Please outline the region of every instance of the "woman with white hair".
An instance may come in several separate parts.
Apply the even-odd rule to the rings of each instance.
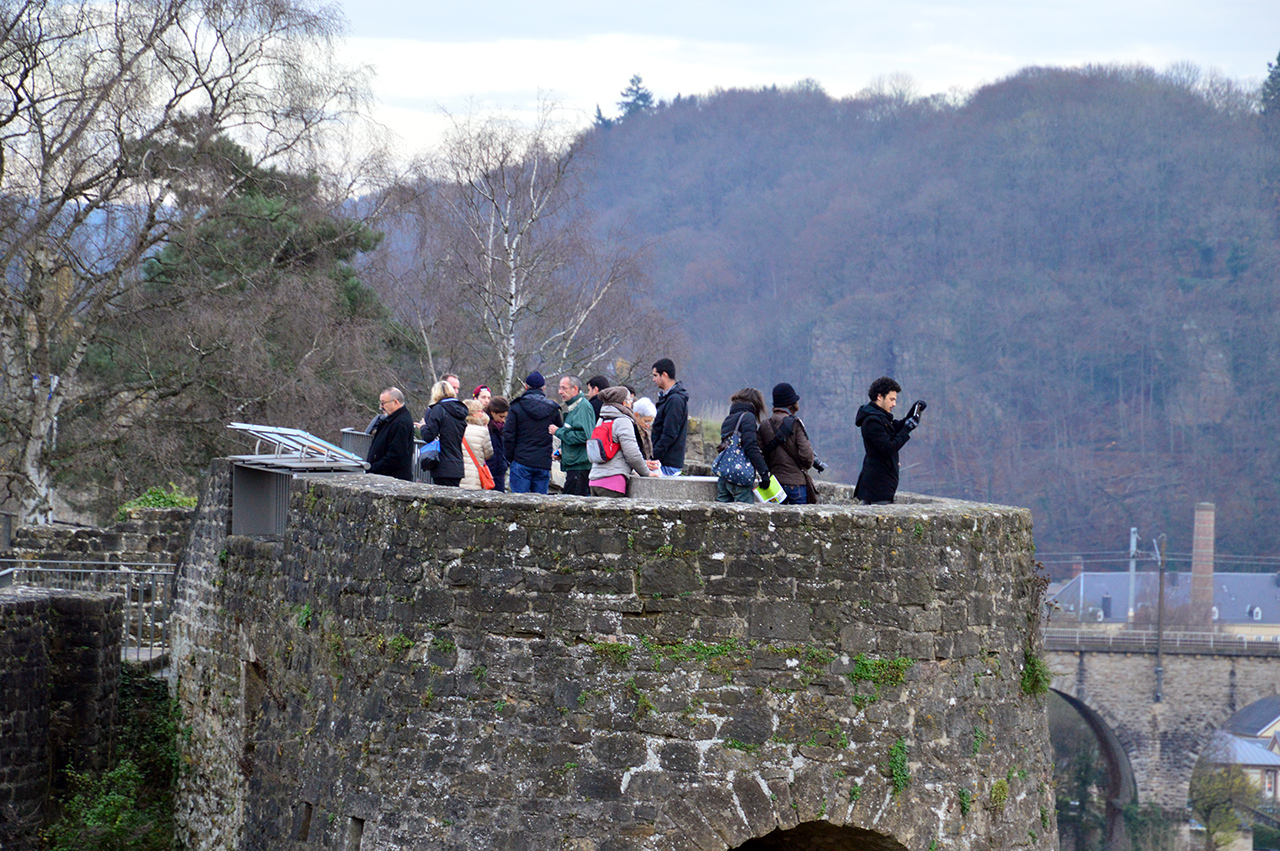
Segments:
[[[646,397],[642,397],[635,400],[633,404],[633,411],[638,427],[638,434],[642,452],[646,460],[653,458],[651,431],[653,422],[657,413],[655,402]]]
[[[646,477],[652,475],[651,467],[657,467],[657,462],[646,460],[641,453],[638,438],[639,427],[634,416],[627,403],[627,392],[624,387],[614,386],[601,391],[599,395],[603,401],[600,420],[611,424],[610,432],[612,440],[604,449],[608,453],[613,453],[607,459],[597,462],[593,460],[589,481],[592,496],[615,497],[626,497],[627,479],[632,473]]]

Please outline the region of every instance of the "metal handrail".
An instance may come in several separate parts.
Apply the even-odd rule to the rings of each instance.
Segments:
[[[1241,655],[1280,656],[1280,635],[1270,636],[1207,632],[1179,632],[1165,631],[1162,645],[1166,652],[1227,652]],[[1130,630],[1119,632],[1104,632],[1086,629],[1046,628],[1043,631],[1046,649],[1071,650],[1101,650],[1143,652],[1155,652],[1157,645],[1156,631]]]
[[[0,565],[14,565],[13,570],[31,566],[58,565],[83,566],[88,565],[96,566],[87,569],[139,568],[144,569],[173,569],[173,564],[166,562],[123,562],[100,560],[72,560],[50,559],[38,556],[18,557],[0,558]],[[78,569],[74,567],[69,569]]]
[[[169,614],[172,610],[175,593],[176,573],[172,566],[130,563],[144,570],[120,569],[117,563],[84,561],[21,559],[2,559],[0,563],[15,565],[0,570],[0,588],[16,584],[60,589],[106,591],[122,593],[124,600],[124,619],[121,651],[124,661],[151,662],[168,654],[170,647],[170,631]]]

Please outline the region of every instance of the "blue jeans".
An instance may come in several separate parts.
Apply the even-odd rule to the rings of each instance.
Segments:
[[[509,477],[510,489],[512,493],[532,493],[547,494],[550,481],[550,470],[535,468],[524,465],[514,461],[509,468]]]
[[[660,465],[661,472],[665,476],[671,476],[680,475],[682,468],[676,467],[669,467],[665,465]]]
[[[786,495],[786,504],[808,504],[808,500],[807,485],[803,485],[797,486],[782,484],[782,487]]]

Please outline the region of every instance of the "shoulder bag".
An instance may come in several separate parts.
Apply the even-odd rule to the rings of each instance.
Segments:
[[[749,487],[754,485],[756,480],[756,470],[742,450],[739,429],[745,412],[740,414],[733,431],[725,443],[725,447],[717,456],[712,465],[712,472],[736,487]]]
[[[492,490],[495,486],[495,480],[487,465],[479,462],[469,444],[464,438],[461,444],[466,450],[477,470],[481,488],[485,490]]]

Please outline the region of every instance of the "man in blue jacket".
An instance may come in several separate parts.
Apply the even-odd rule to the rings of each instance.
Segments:
[[[675,365],[670,358],[661,358],[652,367],[652,381],[660,390],[656,406],[657,412],[651,431],[653,457],[660,462],[662,475],[678,475],[683,467],[688,426],[688,395],[682,384],[676,380]]]
[[[545,378],[536,371],[528,375],[524,382],[525,392],[512,403],[503,430],[504,455],[510,463],[509,475],[511,493],[548,493],[552,460],[552,425],[559,427],[564,426],[559,405],[545,396]]]

